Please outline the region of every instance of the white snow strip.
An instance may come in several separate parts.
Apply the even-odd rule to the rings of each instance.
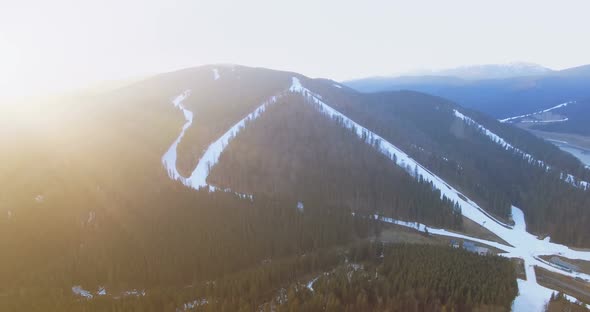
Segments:
[[[342,89],[342,86],[337,84],[333,84],[333,86],[337,88]]]
[[[208,304],[208,300],[203,298],[204,299],[197,299],[191,302],[190,302],[183,304],[183,311],[186,311],[194,309],[194,308]],[[177,311],[179,311],[178,308]]]
[[[182,93],[174,98],[172,102],[174,106],[182,111],[186,121],[179,136],[173,143],[163,156],[162,158],[162,162],[169,175],[171,179],[180,181],[184,184],[187,185],[186,179],[178,172],[176,163],[177,159],[177,147],[185,133],[186,130],[191,126],[193,119],[193,113],[184,107],[183,102],[190,94],[190,90],[187,90]]]
[[[100,286],[97,292],[97,295],[102,296],[107,295],[107,292],[105,287],[101,286]]]
[[[196,167],[187,181],[187,184],[193,188],[198,189],[208,186],[207,182],[207,178],[211,170],[217,163],[222,152],[232,139],[236,137],[239,132],[244,129],[247,123],[256,119],[265,111],[268,106],[274,104],[280,96],[273,96],[268,100],[263,103],[251,113],[235,124],[225,133],[208,147],[203,155],[200,159]]]
[[[133,290],[130,290],[123,292],[123,296],[135,296],[139,297],[140,296],[145,296],[147,291],[143,290],[131,289]]]
[[[581,303],[581,301],[574,297],[566,294],[563,294],[565,299],[573,303],[577,303],[575,304]],[[582,304],[586,309],[590,309],[590,305],[582,303]]]
[[[469,240],[472,241],[488,245],[499,249],[505,251],[513,249],[513,247],[509,246],[499,243],[487,240],[477,238],[449,231],[443,229],[439,229],[430,227],[418,222],[413,222],[403,221],[387,217],[376,215],[374,215],[375,219],[387,223],[394,224],[402,226],[416,230],[420,232],[441,236],[451,237]]]
[[[88,299],[92,299],[93,297],[92,293],[91,292],[84,289],[79,285],[78,285],[71,287],[72,292],[76,295],[84,297]]]
[[[552,120],[526,120],[520,121],[523,123],[549,123],[564,122],[569,120],[569,118],[565,117],[567,118]]]
[[[235,124],[218,139],[209,145],[199,160],[196,167],[188,178],[183,177],[178,171],[176,166],[177,154],[177,147],[187,129],[191,126],[193,119],[193,113],[185,108],[181,103],[190,95],[190,91],[186,91],[173,100],[174,106],[182,110],[185,116],[186,122],[179,136],[164,155],[162,161],[169,175],[172,179],[181,181],[184,185],[196,189],[207,188],[211,191],[217,191],[232,192],[241,197],[253,199],[253,195],[234,192],[229,189],[222,189],[207,183],[207,178],[213,167],[218,163],[220,155],[232,139],[236,137],[239,132],[246,127],[247,123],[256,119],[265,111],[268,106],[273,104],[288,91],[293,92],[293,85],[287,90],[282,92],[272,97],[263,103],[251,113]],[[218,70],[213,68],[214,76],[218,78]]]
[[[304,209],[304,204],[302,202],[298,202],[296,207],[297,207],[298,210],[303,211]]]
[[[495,219],[485,212],[474,202],[462,194],[439,177],[414,160],[401,150],[378,135],[363,127],[322,101],[320,97],[301,85],[300,80],[294,77],[289,92],[299,93],[315,104],[320,111],[328,116],[341,122],[344,127],[351,130],[360,138],[388,157],[398,165],[432,183],[433,187],[441,191],[441,195],[446,197],[458,203],[464,216],[476,222],[492,232],[512,246],[507,246],[494,242],[474,238],[440,229],[428,228],[429,233],[467,239],[489,245],[505,251],[504,256],[521,258],[524,262],[527,274],[527,281],[519,281],[519,288],[520,294],[514,302],[514,311],[535,311],[549,299],[547,289],[537,284],[533,269],[535,265],[551,271],[570,276],[590,280],[590,275],[574,272],[566,272],[552,266],[540,260],[539,255],[558,255],[571,259],[579,259],[590,261],[590,252],[573,250],[563,245],[551,243],[549,239],[540,240],[535,236],[527,232],[522,211],[516,207],[512,207],[512,214],[515,226],[511,227]],[[254,120],[263,113],[268,105],[276,102],[278,96],[274,96],[234,126],[219,139],[209,146],[193,173],[187,182],[194,188],[207,186],[206,178],[211,167],[216,164],[223,149],[238,132],[245,127],[247,121]],[[379,217],[386,222],[394,223],[426,231],[426,226],[416,223],[405,222]],[[484,128],[484,132],[497,143],[507,147],[513,147],[503,139]],[[464,120],[468,118],[456,111],[456,115]],[[524,156],[534,161],[533,157],[523,152]],[[165,165],[171,163],[164,161]]]
[[[514,146],[509,143],[501,137],[483,126],[471,118],[454,109],[454,113],[456,117],[462,120],[467,124],[474,127],[480,131],[492,141],[497,144],[504,148],[505,150],[512,151],[522,156],[522,158],[529,162],[529,163],[537,165],[543,168],[547,171],[551,170],[551,166],[547,165],[547,164],[540,160],[535,159],[533,156]],[[562,180],[576,187],[586,190],[589,188],[589,183],[576,178],[570,174],[566,175],[562,174]],[[569,178],[563,178],[567,176]],[[567,103],[561,104],[566,105]]]
[[[537,283],[536,275],[534,269],[535,265],[554,272],[574,277],[590,280],[590,276],[586,274],[575,272],[566,272],[551,265],[536,256],[536,254],[554,252],[554,254],[564,254],[563,248],[551,248],[553,244],[546,240],[533,239],[531,234],[527,234],[522,212],[517,208],[513,206],[513,213],[517,219],[517,223],[511,231],[515,233],[510,237],[514,238],[520,235],[526,238],[521,244],[517,244],[513,247],[499,243],[452,232],[442,229],[432,228],[417,222],[408,222],[386,217],[375,215],[375,218],[381,221],[414,229],[421,232],[428,232],[429,234],[443,236],[465,239],[497,248],[504,251],[501,255],[510,258],[514,257],[523,259],[527,278],[527,280],[517,280],[519,290],[519,294],[513,303],[513,311],[543,311],[544,305],[555,291],[542,286]],[[547,251],[536,251],[537,247],[542,250],[544,249]],[[527,248],[527,244],[533,244],[531,248]],[[539,244],[544,244],[548,246],[539,246]],[[565,246],[557,245],[561,247]]]
[[[395,162],[399,166],[414,171],[425,180],[431,182],[435,188],[441,191],[441,196],[445,196],[460,205],[462,215],[481,225],[512,246],[507,246],[498,243],[478,239],[440,229],[433,229],[428,231],[436,234],[464,238],[493,246],[505,251],[504,255],[508,257],[517,257],[523,259],[526,267],[536,265],[551,271],[570,276],[584,278],[589,277],[585,274],[575,272],[571,273],[559,270],[536,259],[538,255],[560,255],[566,258],[590,261],[590,252],[579,251],[571,249],[566,246],[550,242],[549,238],[541,240],[526,231],[524,215],[521,210],[516,207],[512,206],[512,216],[515,223],[513,227],[507,225],[485,213],[475,202],[466,197],[435,174],[431,172],[398,148],[378,135],[365,128],[331,107],[318,98],[314,93],[302,86],[297,78],[293,78],[291,91],[300,93],[317,106],[321,112],[341,122],[344,127],[351,130],[359,137]],[[515,311],[540,311],[537,306],[524,308],[520,303],[524,300],[537,300],[537,297],[544,297],[543,304],[549,298],[537,283],[534,274],[527,270],[529,278],[525,283],[519,283],[520,296],[515,301]],[[414,223],[411,227],[420,229],[422,225]],[[405,223],[406,227],[412,223]]]
[[[528,117],[532,116],[537,114],[544,113],[563,107],[565,107],[571,104],[575,103],[575,101],[569,101],[544,110],[539,111],[531,113],[518,116],[511,117],[503,119],[498,120],[503,123],[517,119]]]
[[[213,68],[212,70],[213,74],[213,78],[214,80],[218,80],[220,77],[219,70],[217,68]]]
[[[306,287],[312,292],[314,292],[313,285],[319,278],[322,275],[320,275],[314,278],[310,281],[307,283]]]
[[[453,109],[454,113],[456,117],[462,120],[469,125],[473,126],[484,133],[488,138],[505,149],[511,151],[513,151],[521,155],[526,160],[530,163],[534,163],[547,169],[548,167],[544,162],[537,160],[531,155],[515,147],[493,132],[484,127],[474,120],[458,111],[459,110]]]

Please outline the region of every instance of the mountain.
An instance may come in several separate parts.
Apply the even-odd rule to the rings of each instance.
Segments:
[[[555,255],[589,261],[590,254],[565,246],[590,247],[589,171],[574,157],[523,130],[458,105],[446,99],[413,91],[393,91],[365,94],[328,79],[312,79],[296,73],[232,65],[210,65],[157,75],[107,93],[58,99],[45,103],[14,103],[2,107],[0,139],[5,147],[0,165],[0,249],[6,251],[0,259],[0,310],[40,311],[53,306],[57,311],[146,310],[156,311],[197,310],[252,311],[271,304],[297,310],[298,301],[322,310],[342,299],[339,306],[378,309],[377,302],[366,300],[359,293],[374,293],[393,310],[428,302],[434,310],[447,305],[457,310],[491,306],[501,310],[527,303],[541,286],[536,282],[534,265],[571,277],[587,278],[575,272],[563,272],[537,257]],[[477,242],[509,258],[522,259],[528,280],[515,282],[515,272],[507,259],[475,255],[448,247],[448,238]],[[383,247],[381,240],[387,231],[443,247]],[[396,263],[407,268],[404,285],[387,278],[380,286],[367,283],[377,270],[390,276]],[[324,272],[332,276],[302,288],[302,281]],[[347,276],[355,276],[355,289],[365,284],[363,292],[348,294]],[[473,269],[462,275],[443,273],[456,271],[458,262]],[[403,289],[390,298],[382,289]],[[452,294],[457,292],[470,293],[469,298]],[[483,280],[477,272],[494,276]],[[419,267],[437,268],[420,273]],[[403,249],[407,258],[395,253]]]
[[[431,76],[454,77],[467,80],[498,79],[515,77],[543,75],[552,73],[555,71],[537,64],[520,62],[513,62],[515,63],[501,64],[493,64],[479,65],[465,66],[434,71],[413,73],[412,76]]]
[[[471,108],[488,114],[499,119],[526,114],[543,110],[568,101],[584,100],[590,98],[590,92],[587,86],[590,80],[589,65],[557,71],[540,71],[536,73],[532,72],[518,76],[477,79],[468,79],[459,71],[442,72],[441,76],[433,77],[433,75],[408,77],[374,78],[361,79],[347,82],[345,84],[357,90],[364,92],[371,92],[391,90],[411,90],[423,92],[447,98],[465,107]]]

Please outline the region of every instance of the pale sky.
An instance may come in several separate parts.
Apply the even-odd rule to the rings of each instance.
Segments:
[[[590,1],[501,0],[489,1],[464,0],[402,1],[290,0],[194,1],[56,0],[0,0],[0,94],[27,94],[81,87],[92,82],[132,77],[212,63],[231,63],[295,71],[313,77],[324,77],[341,80],[366,76],[395,74],[420,69],[439,69],[464,65],[527,61],[558,69],[590,63]]]

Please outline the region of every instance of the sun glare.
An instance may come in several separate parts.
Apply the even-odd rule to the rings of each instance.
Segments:
[[[21,60],[21,54],[19,50],[15,45],[11,44],[2,38],[0,38],[0,95],[14,95],[15,91],[17,92],[23,87],[18,85],[22,82],[23,74]]]

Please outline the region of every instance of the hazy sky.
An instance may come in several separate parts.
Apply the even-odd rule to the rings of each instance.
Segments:
[[[28,93],[76,87],[99,80],[118,79],[211,63],[233,63],[296,71],[309,76],[341,79],[397,73],[420,69],[437,69],[462,65],[525,61],[538,63],[556,69],[590,63],[590,1],[499,0],[491,1],[461,0],[412,1],[280,0],[205,1],[45,0],[0,0],[0,93]]]

